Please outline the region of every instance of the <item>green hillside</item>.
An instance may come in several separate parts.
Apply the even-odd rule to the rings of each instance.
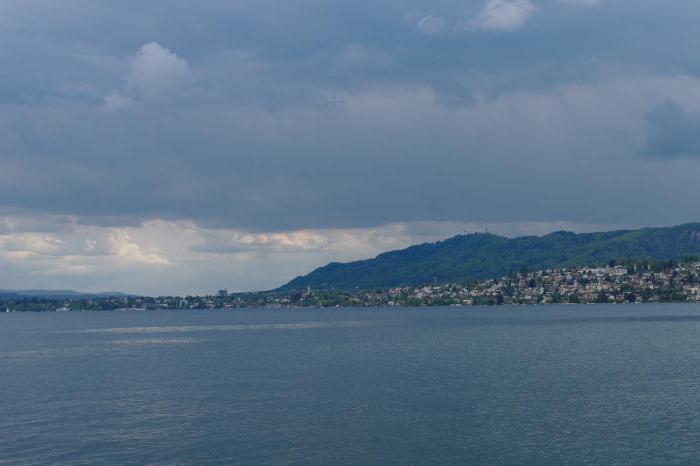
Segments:
[[[541,237],[534,236],[507,238],[491,234],[479,234],[459,235],[440,242],[421,244],[401,250],[384,253],[372,259],[348,263],[332,263],[313,271],[307,275],[296,278],[281,288],[282,290],[311,288],[318,289],[380,288],[404,285],[417,285],[438,282],[461,282],[499,277],[512,272],[578,265],[597,265],[612,260],[626,259],[645,260],[679,260],[689,256],[700,255],[700,222],[673,227],[581,234],[566,232],[557,232]]]

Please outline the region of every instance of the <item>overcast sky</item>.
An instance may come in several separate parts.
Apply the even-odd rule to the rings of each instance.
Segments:
[[[232,290],[269,289],[328,261],[371,257],[381,251],[485,228],[505,235],[540,234],[559,229],[579,231],[700,221],[700,3],[696,0],[279,0],[201,1],[2,0],[0,10],[0,288],[70,288],[89,291],[116,290],[150,294],[203,293],[226,287]]]

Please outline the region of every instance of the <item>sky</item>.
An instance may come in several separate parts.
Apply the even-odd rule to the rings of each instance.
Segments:
[[[543,234],[562,229],[578,232],[676,224],[700,220],[700,2],[693,0],[297,0],[119,1],[91,0],[2,0],[0,8],[0,289],[70,289],[158,295],[270,289],[327,262],[369,258],[383,251],[485,229],[503,235]]]

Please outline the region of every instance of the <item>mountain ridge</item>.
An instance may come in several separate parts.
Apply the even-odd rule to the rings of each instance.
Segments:
[[[385,288],[395,286],[427,284],[437,282],[461,282],[494,278],[522,270],[534,270],[577,265],[596,265],[613,260],[627,259],[640,260],[679,260],[689,256],[700,255],[700,223],[689,223],[676,226],[577,234],[572,232],[558,231],[542,236],[526,236],[509,238],[487,233],[477,233],[455,236],[438,242],[417,244],[404,249],[386,252],[370,259],[345,263],[333,262],[296,278],[276,290],[304,289],[310,287],[317,289]]]

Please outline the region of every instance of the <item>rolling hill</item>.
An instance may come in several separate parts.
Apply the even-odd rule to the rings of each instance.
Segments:
[[[531,236],[508,238],[490,234],[477,234],[459,235],[440,242],[416,245],[405,249],[383,253],[372,259],[346,263],[331,263],[304,276],[297,277],[277,290],[304,289],[308,287],[319,289],[381,288],[405,285],[415,285],[488,279],[523,270],[534,270],[575,265],[597,265],[616,259],[655,260],[678,260],[691,256],[700,256],[700,222],[672,227],[640,229],[581,234],[561,231],[542,236]]]

